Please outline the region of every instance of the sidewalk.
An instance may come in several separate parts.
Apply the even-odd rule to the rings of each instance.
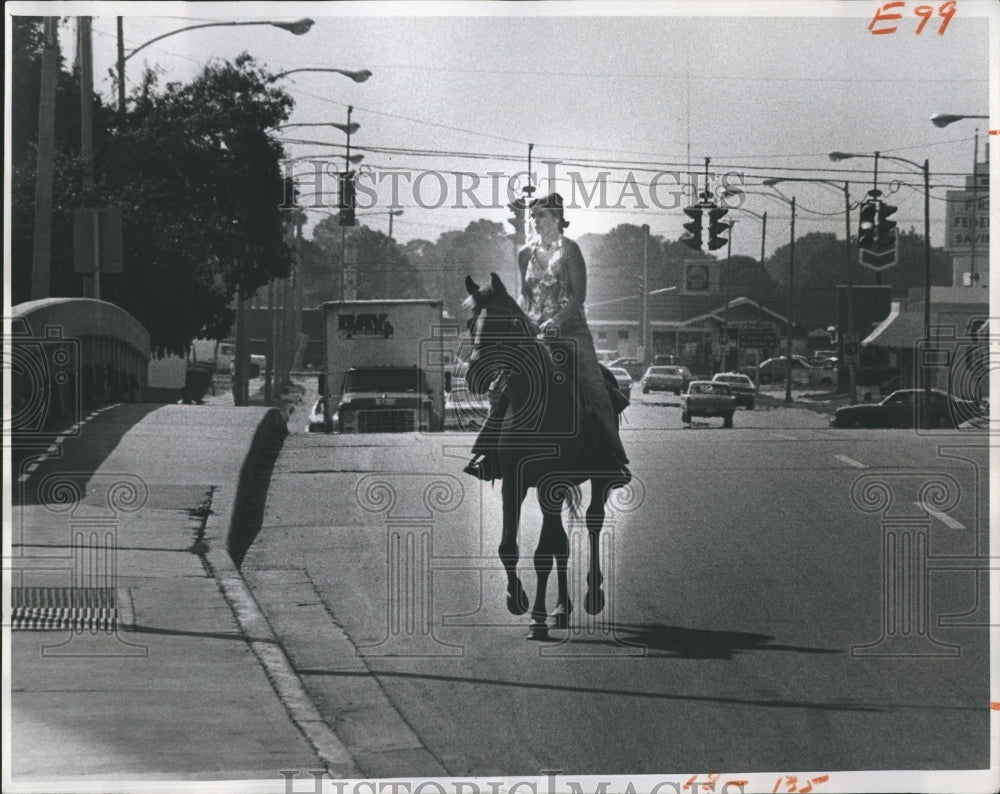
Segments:
[[[17,611],[17,617],[70,618],[59,630],[11,630],[9,653],[4,653],[11,694],[5,714],[9,757],[4,759],[3,790],[62,791],[74,783],[112,781],[107,790],[127,790],[122,781],[259,780],[281,787],[281,770],[327,770],[334,779],[358,775],[346,751],[315,710],[226,549],[254,530],[255,476],[273,458],[287,431],[280,411],[264,407],[235,408],[230,406],[118,406],[99,413],[85,435],[91,447],[106,433],[109,451],[95,470],[73,472],[72,461],[85,442],[68,440],[61,456],[35,471],[16,496],[11,521],[13,555],[5,560],[13,583],[13,604],[34,608]]]

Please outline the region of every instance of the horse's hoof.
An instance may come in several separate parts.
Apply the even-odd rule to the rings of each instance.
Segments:
[[[519,579],[516,582],[516,592],[508,586],[507,601],[507,607],[510,613],[516,616],[523,615],[529,609],[529,599]]]
[[[526,636],[527,640],[542,641],[549,639],[549,631],[544,618],[540,620],[533,619],[529,625],[529,631]]]
[[[588,614],[595,615],[603,611],[605,604],[605,597],[602,589],[597,589],[592,591],[588,591],[585,597],[584,606],[585,610]]]
[[[550,616],[554,623],[554,628],[559,629],[566,629],[568,626],[568,618],[573,610],[573,605],[571,600],[567,596],[567,602],[565,606],[561,604],[557,605],[554,612]]]

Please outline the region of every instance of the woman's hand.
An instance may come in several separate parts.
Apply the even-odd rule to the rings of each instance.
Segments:
[[[559,335],[559,329],[553,319],[547,319],[539,325],[539,336],[547,338],[556,337]]]

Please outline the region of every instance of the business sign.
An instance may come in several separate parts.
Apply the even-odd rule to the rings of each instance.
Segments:
[[[718,284],[714,259],[712,262],[704,261],[684,262],[682,268],[682,293],[691,294],[708,294],[718,292]]]
[[[950,253],[970,253],[973,249],[984,252],[989,249],[989,186],[977,190],[947,191],[946,216],[946,234],[945,249]]]
[[[861,265],[876,271],[880,271],[891,267],[897,263],[898,259],[898,251],[899,235],[897,233],[894,239],[893,245],[887,248],[878,250],[859,248],[859,261]]]
[[[768,348],[773,347],[778,344],[777,332],[772,326],[760,326],[758,327],[742,328],[739,332],[739,347],[744,349],[751,348]]]

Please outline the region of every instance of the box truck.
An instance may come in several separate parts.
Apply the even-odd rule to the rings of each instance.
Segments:
[[[310,420],[310,429],[341,433],[439,431],[443,428],[446,357],[442,341],[442,302],[433,300],[401,299],[397,300],[364,300],[328,302],[323,305],[325,361],[319,384],[320,399],[313,416],[322,416],[322,428]]]

